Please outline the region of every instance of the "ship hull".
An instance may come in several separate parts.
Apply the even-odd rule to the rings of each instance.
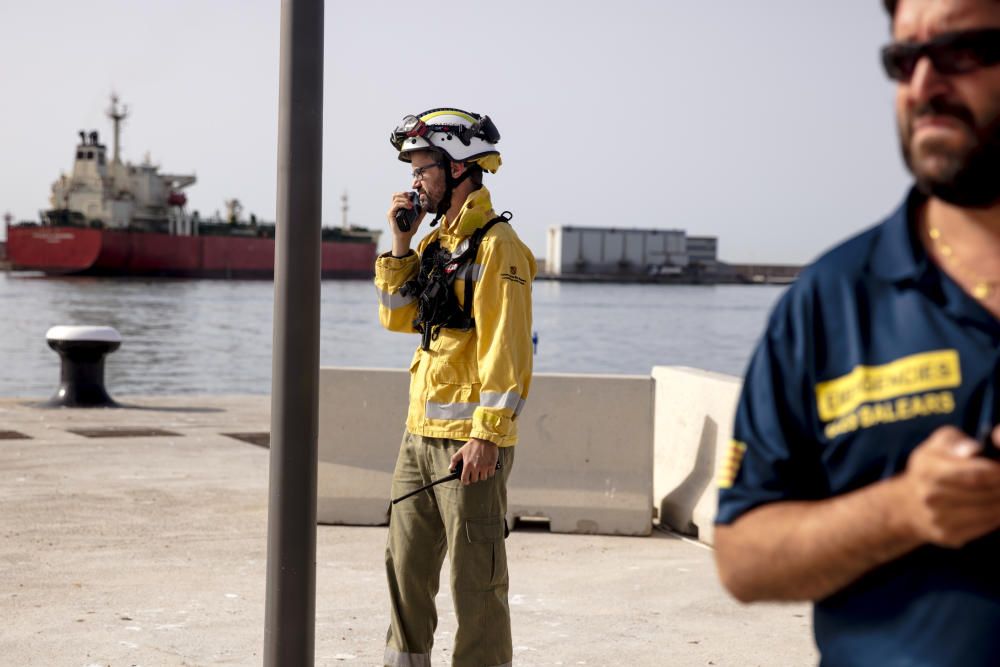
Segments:
[[[273,279],[275,243],[273,239],[244,236],[176,236],[164,234],[54,226],[8,228],[8,258],[14,270],[39,271],[52,275],[140,276],[231,279]],[[374,242],[323,241],[322,250],[322,278],[366,278],[373,276],[376,251]]]

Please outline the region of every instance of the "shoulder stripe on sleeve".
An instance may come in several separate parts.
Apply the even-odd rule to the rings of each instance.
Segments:
[[[738,474],[747,445],[741,441],[731,440],[727,452],[718,472],[718,487],[724,489],[731,488]]]

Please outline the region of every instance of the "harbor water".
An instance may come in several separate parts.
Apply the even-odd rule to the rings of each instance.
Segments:
[[[0,272],[0,396],[48,397],[58,385],[59,357],[45,343],[45,333],[51,325],[106,325],[115,327],[123,336],[122,348],[107,358],[106,381],[112,394],[265,394],[270,392],[273,282],[247,281],[56,278]],[[538,372],[648,375],[654,365],[683,365],[740,376],[783,287],[738,285],[697,286],[536,282],[534,286],[534,328],[539,335],[534,368]],[[407,367],[419,337],[384,331],[378,322],[376,293],[371,281],[323,281],[321,307],[321,365],[402,369]]]

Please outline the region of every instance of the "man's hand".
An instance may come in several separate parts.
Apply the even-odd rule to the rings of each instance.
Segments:
[[[975,539],[1000,528],[1000,463],[979,455],[982,445],[954,427],[946,426],[934,431],[931,436],[915,449],[901,478],[908,490],[904,497],[908,500],[907,514],[911,527],[921,540],[942,546],[958,548]],[[992,446],[1000,445],[1000,428],[992,432]]]
[[[395,214],[400,209],[412,209],[413,205],[410,200],[408,192],[398,192],[393,194],[390,207],[387,213],[387,217],[391,231],[393,235],[392,254],[397,257],[402,257],[409,252],[411,240],[417,231],[422,221],[426,215],[426,211],[422,211],[413,222],[409,231],[404,232],[400,230],[395,221]]]
[[[451,457],[450,468],[454,468],[459,460],[463,462],[461,481],[464,486],[493,477],[496,473],[496,466],[499,455],[499,448],[491,442],[476,438],[471,438]]]
[[[818,501],[785,501],[762,505],[744,514],[732,524],[716,526],[715,537],[716,559],[724,586],[742,602],[766,600],[820,600],[846,587],[871,570],[928,543],[957,547],[1000,528],[1000,464],[979,454],[981,445],[953,427],[940,427],[912,452],[902,473],[845,494]],[[992,433],[993,444],[1000,444],[1000,428]]]

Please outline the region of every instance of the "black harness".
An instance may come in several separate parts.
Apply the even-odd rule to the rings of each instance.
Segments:
[[[443,248],[437,239],[428,245],[423,251],[417,276],[404,284],[400,290],[401,295],[417,297],[417,316],[413,323],[414,328],[422,334],[422,349],[429,350],[431,341],[437,339],[442,328],[469,330],[476,326],[472,311],[474,282],[469,274],[465,278],[464,305],[460,304],[454,289],[454,282],[463,268],[470,267],[477,255],[479,246],[487,233],[497,223],[511,221],[512,214],[506,211],[474,231],[470,237],[468,247],[457,256]]]

